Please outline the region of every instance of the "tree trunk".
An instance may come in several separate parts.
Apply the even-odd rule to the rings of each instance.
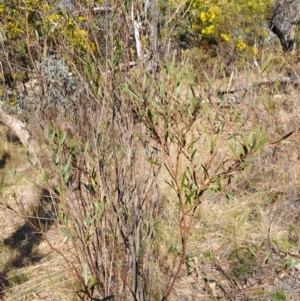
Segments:
[[[271,17],[270,28],[278,37],[280,41],[283,51],[286,52],[293,51],[295,47],[295,35],[296,25],[300,19],[300,0],[278,0],[275,4],[273,11],[273,16]]]

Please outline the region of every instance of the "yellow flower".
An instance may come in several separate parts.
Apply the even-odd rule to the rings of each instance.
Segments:
[[[57,22],[60,18],[61,17],[57,14],[52,14],[48,17],[50,21]]]
[[[31,7],[36,6],[39,0],[25,0],[25,4],[29,7]]]
[[[202,30],[201,33],[204,35],[209,35],[213,33],[215,28],[213,24],[209,26]]]
[[[84,37],[87,37],[87,31],[82,29],[78,29],[76,28],[73,33],[75,37],[82,37],[80,38]]]
[[[49,5],[47,3],[43,3],[42,8],[44,11],[48,10],[49,9]]]
[[[87,35],[87,31],[85,30],[79,30],[79,32],[82,36],[86,37]]]
[[[253,46],[252,48],[251,46],[251,51],[253,55],[256,55],[258,51],[257,47]]]
[[[230,40],[230,36],[224,33],[223,32],[220,36],[224,41],[229,42]]]
[[[73,26],[74,24],[74,23],[72,19],[68,19],[67,25],[69,26]]]
[[[86,17],[84,16],[78,16],[77,20],[80,22],[82,22],[86,21]]]
[[[213,11],[210,16],[209,21],[212,22],[215,20],[216,16],[216,15]]]
[[[245,43],[241,40],[238,40],[236,45],[237,49],[241,51],[245,49],[247,47]]]
[[[11,21],[10,21],[5,25],[5,30],[12,36],[10,37],[16,38],[21,32],[22,34],[22,30],[19,24],[15,23]]]
[[[207,17],[205,13],[205,12],[202,11],[200,14],[200,18],[203,23],[205,23],[207,21]]]
[[[10,104],[13,106],[17,105],[18,104],[18,100],[16,96],[14,95],[13,95],[9,97]]]
[[[95,43],[93,41],[90,45],[92,53],[93,52],[95,52],[97,48],[96,47]]]

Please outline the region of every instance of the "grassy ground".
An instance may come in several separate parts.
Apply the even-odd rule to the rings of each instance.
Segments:
[[[1,254],[0,252],[1,299],[8,300],[76,300],[72,292],[72,280],[67,272],[64,260],[61,256],[52,249],[46,241],[50,242],[55,247],[59,247],[60,251],[68,254],[70,247],[60,232],[59,228],[54,225],[49,216],[48,216],[44,225],[43,235],[36,226],[36,220],[33,207],[24,214],[21,207],[19,195],[29,195],[25,202],[31,199],[41,198],[37,189],[36,195],[26,189],[23,194],[22,188],[27,187],[34,184],[36,170],[29,163],[26,150],[17,140],[9,137],[6,128],[0,127],[0,141],[2,141],[0,148],[1,165],[0,169],[1,187],[1,198],[0,221],[2,225],[0,236]]]
[[[265,126],[269,136],[269,142],[261,152],[257,154],[251,166],[247,171],[236,175],[227,189],[227,193],[205,194],[194,221],[184,267],[169,300],[296,300],[300,294],[300,257],[299,253],[300,229],[300,202],[298,198],[300,187],[299,177],[300,165],[299,131],[300,125],[300,103],[298,85],[272,83],[249,89],[246,97],[237,106],[246,129],[258,124]],[[31,183],[36,171],[29,165],[26,152],[20,143],[0,127],[0,174],[2,198],[0,212],[0,221],[3,225],[0,235],[0,268],[2,300],[77,300],[73,290],[72,279],[65,262],[62,256],[70,256],[71,246],[49,214],[43,226],[43,231],[39,232],[33,220],[34,216],[24,216],[18,211],[19,205],[7,199],[15,200],[20,192],[17,187]],[[160,210],[161,223],[157,227],[158,238],[154,242],[159,245],[159,266],[153,268],[154,282],[158,282],[157,289],[162,291],[161,273],[170,274],[177,262],[180,249],[180,239],[175,229],[178,211],[173,201],[173,193],[165,182],[161,181],[160,188],[163,201]],[[300,73],[297,56],[284,63],[280,71],[283,76],[291,69],[297,78]],[[263,76],[257,71],[244,70],[236,75],[236,81],[241,82]],[[270,71],[266,76],[274,76],[279,74]]]
[[[257,87],[251,87],[241,103],[236,105],[245,123],[243,129],[249,129],[256,125],[265,126],[269,136],[269,142],[261,152],[256,155],[250,169],[236,176],[228,188],[229,195],[208,195],[204,197],[193,228],[186,262],[185,273],[178,282],[173,296],[174,300],[226,300],[298,300],[300,295],[299,250],[300,227],[299,220],[299,170],[300,166],[299,131],[299,105],[298,86],[278,82]],[[294,76],[298,78],[297,58],[295,56],[292,62],[287,62],[280,74],[269,71],[263,75],[256,72],[238,72],[236,78],[236,84],[253,81],[258,78],[285,75],[292,66]],[[177,225],[170,223],[169,227],[164,227],[166,232],[162,235],[176,257],[176,247],[180,245],[179,238],[171,232]],[[165,217],[168,222],[173,221],[176,210],[172,205],[173,196],[169,193],[167,185],[162,187],[166,200],[168,213]],[[173,260],[169,259],[169,270]],[[162,260],[167,266],[168,260]],[[290,135],[284,139],[280,138]]]

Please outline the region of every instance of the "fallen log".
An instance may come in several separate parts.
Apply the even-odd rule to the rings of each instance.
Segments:
[[[254,81],[247,83],[243,83],[236,85],[231,86],[233,87],[224,88],[220,88],[217,92],[218,95],[232,94],[234,93],[248,90],[253,87],[260,86],[266,84],[270,84],[279,83],[283,84],[290,83],[294,85],[296,85],[300,83],[299,79],[287,76],[283,76],[279,77],[276,77],[264,78]]]

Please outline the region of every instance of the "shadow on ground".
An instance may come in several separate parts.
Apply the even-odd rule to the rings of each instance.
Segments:
[[[4,265],[0,272],[0,299],[3,299],[4,293],[12,285],[8,278],[8,273],[13,270],[16,271],[21,268],[37,263],[44,257],[38,250],[38,246],[42,240],[42,233],[45,233],[54,222],[54,214],[57,201],[54,202],[52,197],[48,191],[43,191],[39,207],[36,210],[35,216],[26,220],[25,223],[7,238],[2,241],[0,247],[8,249],[11,254],[18,254],[11,257]]]
[[[9,154],[5,152],[1,157],[0,160],[0,167],[1,169],[5,167],[7,161],[10,157],[10,156]]]

